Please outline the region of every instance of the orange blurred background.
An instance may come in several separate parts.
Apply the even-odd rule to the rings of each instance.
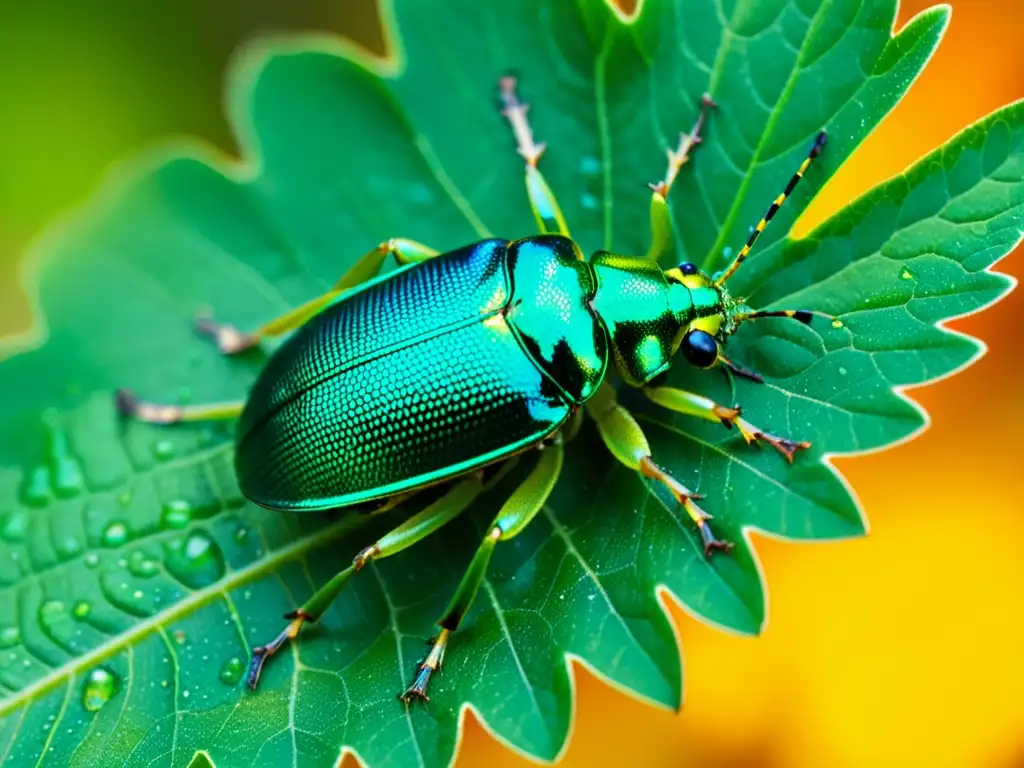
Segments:
[[[990,353],[969,370],[912,396],[932,414],[933,427],[909,444],[879,455],[836,461],[865,504],[872,528],[869,538],[848,542],[800,545],[756,538],[770,590],[769,626],[756,640],[723,634],[670,607],[685,648],[685,706],[679,715],[640,704],[576,667],[578,702],[575,729],[563,765],[613,764],[660,766],[1024,766],[1024,508],[1019,436],[1024,430],[1024,368],[1018,344],[1024,325],[1024,295],[1018,291],[990,310],[950,326],[988,341]],[[107,163],[138,142],[167,133],[196,133],[229,149],[233,146],[220,107],[223,66],[231,49],[252,34],[273,29],[337,29],[380,49],[370,0],[288,4],[228,0],[215,6],[194,0],[145,4],[106,0],[111,22],[69,1],[0,6],[0,41],[11,64],[0,71],[0,165],[0,335],[25,329],[30,318],[15,281],[18,255],[41,224],[85,194]],[[947,139],[958,129],[1024,94],[1024,3],[1020,0],[953,0],[952,24],[935,58],[904,101],[829,184],[800,225],[803,230]],[[526,766],[469,718],[459,765]],[[1024,276],[1024,249],[999,264],[1005,273]],[[910,0],[901,4],[900,25],[931,3]]]

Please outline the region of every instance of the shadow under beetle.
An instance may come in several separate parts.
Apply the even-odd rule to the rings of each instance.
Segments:
[[[806,310],[755,311],[730,296],[725,285],[826,142],[820,132],[806,158],[725,271],[709,276],[689,262],[663,271],[657,260],[668,248],[671,230],[666,198],[679,171],[700,142],[700,130],[714,103],[705,95],[695,125],[669,153],[665,180],[651,186],[652,247],[643,258],[598,252],[587,262],[570,235],[557,201],[537,166],[546,146],[535,141],[513,77],[500,82],[503,110],[525,163],[527,195],[542,234],[513,241],[491,239],[444,253],[405,239],[389,239],[365,255],[325,294],[249,333],[202,317],[196,324],[227,355],[251,348],[265,337],[296,331],[270,358],[245,402],[185,407],[148,403],[126,390],[117,392],[118,409],[131,417],[158,424],[237,417],[236,470],[242,493],[255,503],[275,510],[316,511],[378,500],[390,507],[426,486],[453,480],[445,495],[358,553],[353,562],[292,613],[278,638],[254,650],[247,681],[255,688],[265,660],[297,635],[304,621],[316,621],[365,563],[403,551],[463,512],[484,489],[483,468],[530,449],[541,450],[537,465],[501,508],[438,624],[439,632],[401,700],[427,699],[427,686],[480,586],[494,547],[520,533],[540,510],[558,480],[565,441],[586,411],[615,459],[668,489],[697,528],[707,557],[733,545],[716,537],[694,494],[654,462],[641,426],[616,400],[615,389],[606,381],[612,362],[619,377],[662,407],[737,428],[747,443],[767,442],[789,460],[808,444],[769,434],[742,418],[740,408],[724,406],[691,392],[657,385],[678,350],[697,368],[716,367],[760,382],[760,375],[733,364],[721,351],[725,341],[744,320],[787,316],[808,324],[817,312]],[[375,279],[388,255],[405,267]]]

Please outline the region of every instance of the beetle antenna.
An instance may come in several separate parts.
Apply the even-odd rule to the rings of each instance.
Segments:
[[[737,323],[749,320],[770,317],[783,317],[795,319],[805,324],[810,324],[814,315],[834,322],[836,318],[824,312],[813,310],[773,310],[771,311],[756,311],[748,313],[742,313],[734,316]]]
[[[826,142],[826,131],[821,131],[817,136],[809,153],[797,171],[791,178],[785,189],[773,202],[763,217],[755,227],[748,240],[729,266],[714,282],[716,287],[721,287],[736,271],[746,258],[760,234],[775,215],[786,199],[792,192],[812,162],[821,152]]]

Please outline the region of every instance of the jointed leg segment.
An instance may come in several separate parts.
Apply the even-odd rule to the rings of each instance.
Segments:
[[[546,148],[546,142],[536,142],[527,118],[529,105],[520,101],[516,91],[517,82],[515,77],[507,76],[501,79],[499,85],[503,108],[501,113],[508,121],[517,143],[517,151],[525,161],[525,179],[529,201],[539,228],[542,233],[569,235],[569,230],[557,200],[537,166]]]
[[[254,347],[264,338],[280,335],[298,328],[342,294],[376,275],[389,255],[394,257],[399,264],[423,261],[438,255],[438,251],[411,240],[400,238],[393,238],[381,243],[362,257],[342,276],[331,290],[272,320],[252,332],[243,332],[231,325],[218,323],[207,317],[197,317],[196,326],[198,331],[213,338],[223,354],[235,354]]]
[[[262,339],[295,330],[345,292],[372,278],[379,272],[388,256],[393,256],[400,265],[423,261],[438,255],[438,251],[411,240],[400,238],[393,238],[381,243],[358,260],[337,282],[332,290],[270,321],[252,332],[243,332],[231,325],[218,323],[205,316],[197,318],[196,327],[199,332],[212,337],[223,354],[233,354],[255,347]],[[240,415],[244,406],[243,401],[187,406],[154,403],[141,400],[130,390],[122,389],[116,393],[116,405],[120,412],[135,419],[153,424],[168,425],[186,422],[235,419]]]
[[[457,483],[442,497],[380,538],[377,542],[359,552],[348,567],[337,574],[317,591],[298,609],[284,616],[291,621],[271,643],[254,648],[247,676],[248,684],[255,689],[265,661],[290,640],[295,638],[304,622],[316,622],[340,594],[355,573],[362,569],[368,562],[395,554],[420,541],[443,526],[467,508],[484,488],[478,473],[466,477]]]
[[[654,402],[670,410],[691,415],[711,421],[719,421],[728,428],[736,426],[747,443],[765,442],[772,446],[791,463],[797,450],[810,448],[810,443],[779,437],[760,429],[741,417],[741,410],[740,406],[728,407],[722,406],[705,397],[682,390],[665,387],[652,387],[644,390],[647,397]]]
[[[702,98],[699,114],[690,132],[680,134],[678,147],[674,150],[668,149],[668,166],[664,180],[649,185],[652,191],[650,216],[652,235],[650,248],[646,257],[656,262],[669,248],[671,237],[671,224],[666,199],[681,169],[689,160],[691,152],[702,142],[701,133],[708,111],[718,106],[706,93]]]
[[[615,457],[626,466],[663,485],[683,508],[696,526],[701,537],[705,555],[709,557],[714,550],[730,550],[733,544],[716,538],[708,523],[711,517],[695,503],[702,497],[688,489],[653,461],[648,442],[640,426],[628,411],[617,403],[614,390],[607,384],[603,384],[600,390],[588,403],[588,411],[595,419],[602,439]]]
[[[451,634],[457,630],[470,607],[482,583],[493,552],[498,543],[512,538],[520,533],[542,508],[555,485],[562,468],[563,450],[561,441],[557,439],[555,443],[540,450],[538,462],[524,481],[505,502],[476,552],[465,574],[438,623],[439,633],[431,642],[431,650],[418,667],[414,682],[399,696],[406,704],[415,699],[428,700],[427,687],[434,672],[440,668]]]
[[[231,420],[239,417],[244,407],[244,401],[237,401],[189,406],[153,403],[139,399],[131,390],[122,388],[117,391],[115,398],[115,404],[119,412],[137,420],[160,425],[169,425],[186,422]]]

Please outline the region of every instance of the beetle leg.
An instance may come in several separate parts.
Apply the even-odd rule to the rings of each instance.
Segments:
[[[407,264],[426,260],[438,255],[438,251],[414,241],[402,238],[392,238],[379,244],[363,256],[342,275],[331,290],[272,320],[252,332],[244,332],[231,325],[216,322],[209,316],[202,314],[196,318],[196,329],[202,334],[212,337],[223,354],[235,354],[254,347],[264,338],[283,334],[298,328],[344,293],[377,275],[388,256],[392,256],[400,264]]]
[[[708,522],[711,517],[695,503],[701,497],[688,489],[652,460],[649,444],[640,426],[629,412],[617,402],[614,391],[606,382],[587,403],[588,412],[594,417],[603,440],[610,451],[624,465],[663,485],[684,509],[697,528],[702,540],[705,557],[710,556],[714,550],[730,550],[733,545],[716,537],[712,531]]]
[[[428,700],[427,688],[432,675],[440,668],[450,637],[459,627],[483,581],[490,558],[497,544],[515,537],[527,526],[542,508],[555,485],[562,468],[563,450],[561,441],[556,439],[554,443],[539,450],[540,457],[535,467],[502,506],[478,549],[441,618],[437,622],[439,633],[431,642],[431,648],[426,657],[418,666],[414,681],[399,697],[406,704],[415,699]]]
[[[270,643],[254,648],[247,674],[248,684],[255,689],[266,660],[297,635],[304,622],[316,622],[340,594],[355,573],[363,568],[368,562],[395,554],[420,541],[440,528],[467,508],[483,488],[479,473],[474,473],[461,479],[443,496],[359,552],[348,567],[337,574],[317,591],[297,610],[284,616],[290,620],[283,631]]]
[[[722,406],[705,397],[682,390],[665,387],[644,388],[645,395],[655,403],[672,411],[691,415],[711,421],[718,421],[728,428],[735,426],[748,444],[762,441],[772,446],[791,463],[797,450],[810,448],[810,443],[805,441],[797,441],[777,436],[760,429],[741,417],[741,410],[740,406],[728,407]]]
[[[169,425],[185,422],[229,420],[237,418],[243,410],[244,402],[240,401],[188,406],[155,403],[142,400],[131,390],[122,388],[116,391],[115,404],[118,411],[125,416],[141,421],[154,424]]]
[[[650,210],[651,232],[651,246],[647,254],[648,259],[656,261],[669,249],[672,235],[671,220],[666,201],[671,188],[681,169],[689,160],[690,154],[702,141],[700,133],[709,110],[718,106],[706,93],[702,98],[700,110],[694,125],[690,132],[680,134],[678,147],[674,150],[668,149],[668,165],[665,178],[661,181],[647,185],[653,190]]]
[[[529,105],[520,101],[516,91],[517,81],[515,77],[507,76],[499,80],[499,85],[502,108],[501,114],[508,120],[517,143],[517,151],[525,161],[525,181],[530,204],[541,233],[569,236],[569,229],[555,195],[537,167],[540,159],[546,148],[546,142],[536,143],[527,116]]]

